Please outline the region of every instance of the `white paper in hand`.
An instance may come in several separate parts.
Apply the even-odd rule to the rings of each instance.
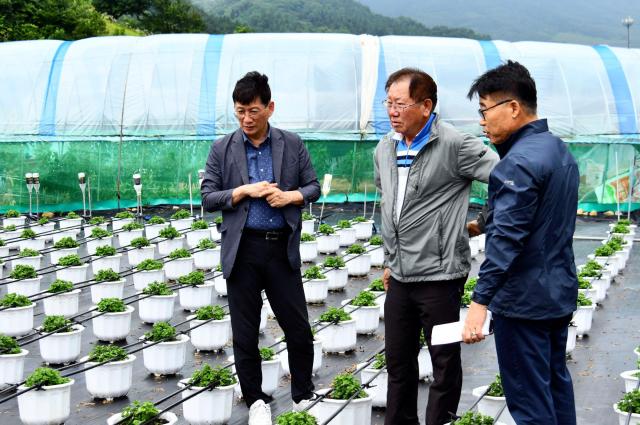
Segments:
[[[460,321],[439,325],[437,325],[432,328],[432,332],[431,345],[439,345],[453,343],[462,341],[462,333],[464,325],[464,321]],[[483,335],[488,335],[490,330],[491,312],[487,310],[487,316],[483,325],[482,331]]]

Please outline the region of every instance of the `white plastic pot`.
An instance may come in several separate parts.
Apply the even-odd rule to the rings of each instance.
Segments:
[[[348,271],[347,266],[335,269],[326,269],[323,272],[327,277],[329,281],[328,289],[331,291],[339,291],[343,290],[346,286],[348,282]]]
[[[370,270],[371,264],[371,258],[370,254],[345,254],[344,257],[349,276],[364,276],[368,274]]]
[[[349,304],[349,300],[344,300],[343,302],[345,312],[349,313],[356,322],[356,332],[359,334],[372,334],[377,331],[379,323],[380,311],[380,305],[368,306],[364,306],[360,307]]]
[[[479,253],[479,241],[477,238],[473,237],[474,238],[469,238],[469,241],[470,255],[472,259],[475,259]]]
[[[303,286],[305,297],[306,302],[311,304],[320,303],[324,303],[328,295],[329,278],[324,279],[312,279],[308,281],[303,283]]]
[[[574,351],[576,345],[577,331],[577,327],[575,326],[569,326],[568,329],[568,334],[566,348],[566,354],[569,355]]]
[[[486,241],[486,234],[483,233],[478,236],[477,236],[479,243],[479,251],[484,253]]]
[[[73,325],[71,332],[51,334],[39,340],[40,353],[44,362],[48,364],[64,364],[73,362],[80,356],[81,348],[81,336],[86,327],[81,325]]]
[[[211,270],[216,268],[220,262],[220,246],[215,248],[198,251],[193,253],[193,257],[195,268],[202,270]]]
[[[165,412],[158,417],[166,421],[165,425],[174,425],[178,423],[178,418],[174,413],[170,412]],[[114,425],[118,424],[122,421],[122,417],[121,413],[119,413],[109,417],[107,420],[107,425]]]
[[[43,237],[39,238],[34,238],[22,239],[17,242],[20,250],[29,249],[40,251],[44,249],[45,247],[46,238]]]
[[[64,280],[69,281],[74,284],[85,282],[89,279],[87,277],[89,266],[88,262],[79,266],[65,267],[58,266],[56,269],[56,279]]]
[[[159,234],[161,230],[169,226],[169,223],[162,223],[164,224],[149,225],[145,225],[145,230],[144,228],[145,235],[148,240],[153,243],[158,242],[159,238],[160,240]]]
[[[336,234],[332,234],[330,235],[319,235],[316,240],[318,244],[318,252],[326,254],[333,254],[339,251],[340,245],[340,236]]]
[[[139,238],[143,236],[144,229],[135,229],[137,230],[126,231],[122,231],[117,234],[118,242],[118,246],[121,247],[130,246],[132,241],[137,238]]]
[[[308,242],[301,242],[299,247],[300,251],[301,261],[304,262],[313,262],[318,255],[318,245],[317,241],[312,241]]]
[[[135,355],[129,354],[126,359],[119,361],[112,361],[86,371],[85,376],[86,388],[93,398],[98,398],[110,400],[119,397],[125,396],[129,391],[132,385],[133,366],[136,359]],[[94,362],[87,362],[86,367],[96,366],[98,363]],[[83,357],[80,361],[86,361],[89,357]]]
[[[189,231],[186,235],[187,246],[190,248],[195,248],[199,244],[201,240],[205,239],[209,239],[211,234],[210,230],[208,229],[203,229],[193,230]]]
[[[218,296],[223,296],[221,297],[227,296],[227,285],[226,280],[223,276],[221,272],[220,274],[215,276],[213,282],[214,282],[215,290]]]
[[[150,259],[154,259],[155,253],[155,245],[150,245],[150,246],[139,248],[132,248],[127,251],[128,262],[131,267],[135,267],[141,263],[145,260]]]
[[[262,384],[261,388],[264,393],[270,396],[276,392],[281,375],[280,371],[281,365],[281,361],[278,355],[274,355],[273,359],[268,361],[261,361],[262,375]]]
[[[12,270],[16,268],[19,265],[23,265],[30,266],[37,270],[41,269],[43,255],[37,255],[39,256],[27,257],[18,257],[12,260]]]
[[[479,402],[477,406],[479,413],[495,418],[498,413],[506,404],[505,397],[496,397],[485,395]],[[506,425],[516,425],[507,407],[505,407],[498,419],[502,423]],[[472,389],[472,395],[478,399],[487,390],[488,386],[483,386]]]
[[[143,355],[144,365],[147,370],[157,376],[162,375],[173,375],[180,371],[186,362],[186,348],[190,338],[185,335],[177,335],[175,341],[163,342],[150,346],[151,343],[144,342],[144,345],[149,347],[143,350]]]
[[[582,336],[589,333],[592,323],[593,313],[595,309],[594,305],[589,306],[578,306],[576,311],[574,314],[573,320],[576,325],[577,329],[577,335],[581,337]]]
[[[350,246],[356,242],[356,230],[353,228],[347,228],[343,229],[336,229],[336,233],[339,238],[339,246]]]
[[[66,248],[64,249],[54,249],[56,250],[50,252],[49,254],[50,258],[50,263],[53,265],[57,265],[59,261],[60,258],[70,255],[78,255],[78,252],[79,248]]]
[[[622,411],[618,409],[618,405],[616,402],[613,406],[614,411],[618,414],[619,424],[620,425],[640,425],[640,414],[636,413],[632,413],[631,418],[629,422],[627,422],[628,412],[622,412]]]
[[[588,289],[579,289],[579,293],[582,293],[586,298],[591,300],[594,304],[597,303],[598,295],[598,291],[592,284],[592,288]]]
[[[101,270],[110,269],[117,273],[120,273],[120,268],[122,253],[117,253],[112,256],[104,256],[100,257],[96,256],[91,257],[92,260],[91,263],[93,273],[96,274]]]
[[[133,278],[134,286],[135,290],[140,291],[144,290],[150,283],[155,282],[163,282],[165,281],[163,268],[157,270],[141,271],[137,271],[132,274]]]
[[[210,226],[210,230],[211,238],[213,241],[218,241],[221,239],[221,235],[218,230],[218,226],[216,225],[212,226]]]
[[[74,240],[77,240],[77,237],[81,230],[77,229],[68,229],[66,230],[60,230],[57,232],[52,234],[52,240],[54,244],[60,240],[66,237],[69,237]]]
[[[179,231],[184,230],[189,230],[194,220],[193,216],[185,219],[170,220],[170,223],[172,227]]]
[[[361,379],[363,383],[370,382],[371,387],[366,389],[366,391],[372,399],[372,407],[386,408],[388,380],[388,374],[386,370],[384,370],[378,374],[379,370],[370,367],[362,370],[361,375]],[[358,364],[358,368],[362,367]],[[374,378],[377,373],[378,375]]]
[[[101,223],[103,224],[95,225],[87,225],[83,226],[83,233],[85,237],[86,238],[90,237],[92,232],[94,228],[100,228],[106,231],[108,231],[108,223]]]
[[[191,326],[190,336],[192,345],[199,351],[211,351],[220,350],[231,341],[231,333],[230,316],[226,315],[222,320],[211,320],[201,326],[197,326],[207,321],[195,319],[195,314],[187,317]],[[196,325],[197,328],[193,329]]]
[[[371,421],[372,399],[369,395],[368,397],[353,400],[347,404],[345,408],[331,421],[331,425],[369,425]],[[316,417],[319,423],[323,423],[336,413],[346,402],[346,400],[335,400],[328,398],[324,398],[312,407],[309,411],[312,415]],[[328,391],[326,388],[317,392],[324,393]]]
[[[125,278],[120,280],[111,282],[102,282],[95,284],[90,287],[91,291],[91,298],[93,304],[98,304],[101,299],[106,298],[117,298],[122,299],[124,290]]]
[[[620,375],[624,381],[625,385],[625,393],[633,392],[638,387],[638,380],[639,380],[638,376],[633,376],[640,373],[640,369],[634,369],[636,370],[631,370],[623,372]]]
[[[96,254],[96,249],[101,246],[113,246],[113,236],[109,236],[102,238],[91,238],[87,239],[86,244],[87,253],[92,256]]]
[[[52,240],[52,235],[55,230],[55,224],[54,222],[50,222],[43,225],[35,225],[30,227],[36,234],[37,235],[44,235],[45,240]]]
[[[319,371],[322,365],[322,341],[314,339],[313,343],[313,347],[314,355],[313,360],[312,373],[315,374]],[[281,342],[278,347],[279,354],[281,361],[282,370],[283,374],[290,375],[290,370],[288,354],[287,346],[286,342]]]
[[[593,302],[600,303],[605,300],[608,286],[606,280],[602,278],[598,279],[594,278],[586,277],[582,278],[590,282],[592,286],[595,290],[595,296]]]
[[[371,257],[371,267],[382,267],[384,264],[384,251],[382,246],[378,245],[368,245],[368,253]]]
[[[79,309],[79,296],[81,292],[81,289],[76,289],[72,291],[60,293],[54,296],[42,299],[44,306],[44,312],[46,316],[57,315],[63,316],[66,318],[70,317],[78,313]]]
[[[121,230],[125,225],[135,222],[135,218],[124,218],[120,219],[116,218],[112,218],[111,225],[112,223],[112,228],[113,232]]]
[[[163,265],[163,270],[164,268],[166,278],[170,280],[177,280],[179,277],[187,275],[194,270],[194,265],[192,256],[187,258],[180,258],[171,260],[167,262]]]
[[[178,294],[174,292],[173,294],[164,296],[147,296],[143,294],[140,294],[140,299],[138,303],[138,309],[140,320],[145,323],[153,324],[162,321],[170,321],[173,315],[175,299]]]
[[[429,380],[433,378],[433,367],[428,346],[421,346],[418,356],[419,376],[419,380]]]
[[[28,297],[30,297],[40,292],[41,282],[42,276],[37,277],[32,279],[12,280],[14,279],[9,280],[7,287],[7,293],[14,293]]]
[[[360,240],[368,240],[372,235],[373,231],[373,227],[374,221],[372,220],[366,220],[368,221],[352,223],[352,226],[356,233],[356,238]]]
[[[23,381],[25,356],[26,357],[30,352],[22,348],[19,354],[0,354],[0,385],[9,385],[21,383]]]
[[[220,425],[228,423],[232,413],[234,394],[234,390],[238,383],[232,385],[214,388],[210,390],[206,390],[195,396],[187,400],[183,404],[183,414],[186,421],[192,425]],[[194,386],[181,392],[183,400],[202,389],[203,388]],[[179,388],[185,388],[188,383],[188,379],[183,379],[178,384]]]
[[[183,248],[183,245],[185,237],[183,235],[172,239],[168,239],[160,238],[158,244],[157,242],[158,250],[160,256],[168,256],[169,254],[177,249]]]
[[[199,308],[212,304],[212,295],[214,287],[214,283],[211,281],[205,281],[205,284],[186,287],[179,289],[179,295],[180,305],[183,310],[195,311]]]
[[[3,218],[2,222],[2,226],[5,227],[11,226],[12,225],[17,227],[15,228],[23,227],[25,224],[26,220],[26,216],[22,215],[21,215],[17,217],[7,217]]]
[[[0,310],[0,334],[3,334],[7,336],[17,337],[25,335],[29,333],[33,330],[34,318],[34,310],[37,303],[34,302],[28,306],[11,308]]]
[[[264,302],[261,308],[260,316],[259,333],[263,333],[266,329],[267,322],[268,316],[268,308],[267,306]]]
[[[71,378],[70,381],[61,385],[43,386],[40,391],[32,390],[18,396],[18,404],[20,419],[24,425],[46,425],[61,424],[67,421],[70,416],[70,399],[71,387],[75,381]],[[17,391],[19,391],[29,388],[21,384]]]
[[[357,337],[355,318],[347,321],[343,321],[336,324],[329,324],[325,322],[319,322],[318,329],[315,338],[322,342],[322,347],[324,352],[331,353],[347,352],[355,349]]]
[[[126,306],[126,310],[123,312],[109,313],[101,314],[99,317],[97,311],[93,312],[92,324],[93,334],[98,340],[110,342],[118,341],[124,339],[129,335],[131,328],[131,320],[132,314],[135,309],[131,306]]]
[[[10,240],[14,240],[19,238],[21,233],[22,233],[22,230],[16,230],[14,231],[4,231],[0,232],[0,238],[6,241]],[[11,249],[18,248],[18,243],[16,242],[7,242],[6,247]]]

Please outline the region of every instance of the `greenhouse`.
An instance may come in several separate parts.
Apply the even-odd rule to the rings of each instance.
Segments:
[[[146,205],[189,202],[190,188],[196,204],[199,200],[197,169],[202,168],[212,141],[236,128],[230,91],[238,78],[252,69],[268,74],[276,107],[272,122],[276,126],[299,133],[307,143],[318,175],[333,173],[333,186],[327,202],[359,201],[376,197],[371,156],[378,138],[390,128],[382,103],[386,76],[404,66],[418,66],[433,76],[439,87],[438,114],[464,132],[480,135],[475,102],[465,98],[470,84],[479,74],[509,58],[527,65],[538,85],[539,116],[548,118],[552,132],[564,138],[579,163],[581,176],[580,208],[590,211],[605,211],[640,207],[638,155],[640,116],[640,52],[636,49],[530,42],[482,41],[448,38],[330,34],[248,34],[214,35],[199,34],[138,37],[100,37],[71,42],[48,40],[0,43],[0,91],[0,142],[2,146],[0,186],[2,208],[28,209],[29,195],[24,180],[25,173],[40,173],[39,211],[62,211],[83,207],[76,176],[79,171],[87,174],[94,209],[106,209],[135,204],[136,195],[130,182],[132,173],[141,173],[143,183],[142,202]],[[471,200],[482,204],[486,189],[477,184]]]

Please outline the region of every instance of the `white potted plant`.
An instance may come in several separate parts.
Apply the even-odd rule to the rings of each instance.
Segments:
[[[195,315],[191,315],[187,317],[191,328],[190,334],[191,342],[197,351],[216,351],[221,349],[231,341],[231,333],[230,316],[218,305],[214,306],[208,305],[198,309]]]
[[[164,422],[154,422],[157,423],[161,423],[164,425],[174,425],[178,423],[178,418],[173,412],[166,412],[159,415],[160,412],[151,402],[140,402],[136,400],[130,405],[124,408],[122,412],[110,416],[107,420],[107,425],[132,424],[130,425],[141,424],[150,419],[158,415],[159,420]]]
[[[277,425],[318,425],[317,419],[311,414],[305,411],[290,411],[279,414],[276,418],[275,423]]]
[[[420,335],[420,349],[418,355],[418,363],[419,371],[418,376],[419,380],[424,381],[430,381],[433,377],[433,367],[430,354],[425,336],[424,335],[424,330],[421,330]]]
[[[336,226],[336,233],[339,237],[339,242],[340,246],[350,246],[356,242],[356,230],[352,226],[350,220],[339,220]]]
[[[209,225],[206,221],[202,220],[198,220],[193,222],[190,226],[191,230],[186,234],[187,240],[187,245],[189,248],[193,248],[197,247],[200,241],[204,239],[208,239],[211,237],[211,233],[209,229]]]
[[[180,305],[182,309],[190,311],[195,311],[200,308],[211,304],[214,286],[214,282],[208,281],[205,282],[203,271],[194,271],[186,275],[178,278],[178,283],[182,286],[179,290]]]
[[[172,252],[183,247],[184,236],[179,233],[173,226],[169,226],[159,231],[159,241],[157,241],[158,251],[161,256],[167,256]]]
[[[9,256],[9,247],[6,243],[1,237],[0,239],[0,261],[2,261],[1,258],[3,258]],[[2,267],[0,267],[0,279],[2,276]],[[1,231],[0,233],[0,237],[5,235],[3,235]]]
[[[611,236],[617,236],[623,238],[630,243],[633,243],[633,239],[635,235],[635,230],[629,228],[629,226],[622,224],[616,224],[610,231]]]
[[[595,307],[590,299],[586,298],[583,294],[579,293],[577,300],[577,309],[574,315],[573,320],[577,327],[577,334],[580,338],[584,335],[589,333],[592,324],[593,314]]]
[[[600,303],[605,300],[608,287],[607,281],[603,278],[601,272],[595,269],[584,267],[578,274],[578,278],[583,280],[589,282],[595,291],[595,295],[592,300],[597,303]],[[601,267],[594,262],[598,267]]]
[[[355,230],[356,234],[356,238],[360,240],[365,240],[369,239],[372,235],[373,231],[373,227],[374,221],[372,220],[368,220],[363,216],[357,216],[352,219],[352,225]]]
[[[163,218],[158,216],[154,216],[145,224],[145,235],[148,240],[155,243],[159,237],[159,234],[161,230],[169,226]]]
[[[329,280],[321,271],[320,266],[312,266],[303,272],[303,277],[306,281],[303,284],[304,293],[306,302],[311,304],[324,303],[328,295]]]
[[[21,348],[20,347],[14,338],[0,334],[0,385],[13,385],[21,383],[23,379],[25,357],[28,355],[29,351]]]
[[[18,405],[20,418],[23,424],[33,425],[56,424],[61,424],[67,421],[70,415],[70,399],[71,387],[74,383],[73,379],[61,377],[58,371],[44,367],[39,367],[27,378],[24,384],[17,388],[19,392],[34,387],[40,388],[37,390],[30,390],[18,396]]]
[[[154,324],[152,329],[141,337],[144,341],[143,359],[145,368],[156,376],[177,374],[186,362],[186,350],[187,344],[190,340],[188,336],[181,334],[177,335],[174,327],[165,322],[159,322]]]
[[[322,342],[323,351],[330,353],[348,352],[355,349],[357,336],[355,320],[347,313],[343,310],[335,307],[330,307],[319,318],[320,322],[317,328],[316,338]]]
[[[110,269],[119,274],[122,254],[117,252],[115,248],[109,245],[101,246],[96,248],[95,255],[91,257],[91,264],[93,273],[96,274],[100,270]]]
[[[335,376],[332,382],[330,394],[312,407],[309,412],[317,418],[319,423],[324,423],[329,417],[333,416],[338,409],[344,408],[331,422],[332,425],[369,425],[371,421],[372,398],[362,389],[360,384],[351,374],[345,373]],[[326,394],[330,390],[321,390],[320,393],[324,392]],[[351,402],[347,403],[350,398]]]
[[[30,300],[25,296],[13,293],[7,293],[0,301],[0,333],[8,336],[17,337],[25,335],[29,333],[33,330],[34,318],[34,311],[36,304]]]
[[[101,228],[106,231],[108,230],[108,224],[103,216],[96,216],[89,219],[83,230],[85,237],[90,237],[91,233],[94,228]]]
[[[579,293],[583,294],[585,298],[589,299],[595,304],[598,297],[598,289],[594,288],[591,282],[585,279],[578,275],[578,287]]]
[[[214,282],[214,288],[216,292],[218,297],[223,297],[227,296],[227,287],[226,280],[223,275],[222,267],[219,263],[215,270],[213,284]]]
[[[495,425],[506,425],[500,421],[494,421],[493,417],[470,411],[466,411],[460,418],[446,424],[444,425],[486,425],[490,424]],[[499,418],[502,419],[502,416]]]
[[[322,359],[323,355],[322,346],[322,341],[316,338],[316,332],[314,328],[310,328],[313,336],[313,347],[314,355],[312,369],[312,373],[315,374],[319,371],[322,365]],[[285,337],[284,336],[280,338],[280,342],[278,347],[282,366],[283,374],[290,374],[289,360],[288,355],[288,351]]]
[[[169,260],[166,261],[163,266],[166,278],[170,280],[175,280],[182,276],[188,275],[190,273],[194,270],[194,266],[193,259],[190,252],[182,247],[173,251],[169,255]]]
[[[566,355],[570,357],[572,352],[574,351],[576,345],[577,333],[577,328],[574,322],[572,320],[568,326],[568,332],[566,348]]]
[[[202,270],[211,270],[217,267],[220,262],[220,247],[209,238],[202,238],[197,245],[197,250],[193,254],[194,264],[197,269]]]
[[[360,244],[351,244],[344,253],[344,260],[346,264],[349,276],[364,276],[369,273],[371,265],[371,255],[367,253],[366,248]]]
[[[620,376],[623,380],[625,384],[625,393],[631,392],[637,388],[638,388],[638,382],[640,379],[640,360],[637,361],[636,369],[632,370],[625,371],[620,374]]]
[[[6,211],[6,212],[2,222],[2,226],[6,228],[6,227],[11,226],[21,227],[25,225],[26,220],[26,216],[20,214],[20,212],[14,209],[10,209]]]
[[[40,355],[46,364],[66,364],[75,361],[80,356],[81,346],[81,336],[85,327],[79,324],[74,324],[69,320],[61,316],[47,316],[44,320],[42,326],[37,329],[41,334],[49,334],[39,340]]]
[[[171,215],[171,225],[179,231],[189,229],[194,220],[194,219],[187,210],[183,209],[178,209],[175,213]]]
[[[23,248],[19,253],[17,258],[12,261],[12,268],[14,269],[18,266],[22,265],[31,267],[37,270],[41,269],[42,260],[43,256],[41,255],[39,251],[28,248]]]
[[[142,292],[139,297],[138,309],[140,320],[145,323],[156,323],[162,321],[168,321],[172,319],[174,308],[174,304],[177,293],[173,292],[164,282],[153,282],[146,287]]]
[[[112,226],[112,230],[115,232],[121,230],[125,226],[129,224],[134,223],[135,215],[131,212],[126,210],[117,213],[111,220]]]
[[[94,336],[101,341],[114,342],[124,339],[129,335],[131,328],[131,320],[134,307],[125,305],[121,299],[115,298],[103,298],[97,305],[97,309],[93,311],[92,326]]]
[[[478,403],[478,413],[495,418],[500,410],[504,409],[499,418],[500,422],[509,425],[516,425],[507,407],[505,407],[506,401],[500,375],[496,375],[495,380],[488,386],[483,386],[475,388],[471,391],[474,397],[478,398],[487,392]]]
[[[261,384],[261,389],[264,394],[271,396],[276,391],[280,377],[282,376],[281,371],[281,362],[279,356],[275,354],[274,350],[269,347],[259,348],[261,360],[262,379]],[[242,398],[243,396],[240,386],[236,390],[238,398]],[[233,355],[228,357],[228,360],[233,363],[236,359]],[[235,374],[235,366],[232,366],[232,370]]]
[[[479,239],[476,237],[470,237],[468,241],[470,252],[470,258],[475,259],[478,255],[480,251],[479,248]]]
[[[106,298],[117,298],[122,299],[123,297],[124,285],[126,280],[120,277],[118,273],[110,269],[103,269],[105,270],[100,270],[95,274],[94,279],[98,284],[91,285],[91,299],[94,304],[98,304],[101,299]]]
[[[79,297],[82,289],[73,289],[73,284],[69,281],[65,281],[57,279],[49,285],[47,297],[43,299],[44,311],[45,315],[50,316],[60,315],[67,318],[77,314],[79,309]]]
[[[93,398],[105,399],[109,402],[115,398],[125,396],[129,391],[132,385],[132,379],[134,363],[136,356],[127,353],[123,348],[111,344],[109,345],[95,345],[88,356],[84,357],[80,361],[85,362],[88,369],[85,373],[86,388]]]
[[[87,281],[87,275],[89,264],[87,263],[83,263],[77,254],[71,254],[58,259],[56,270],[56,279],[69,281],[75,284],[78,283]]]
[[[86,247],[88,255],[95,255],[97,248],[105,245],[109,246],[113,246],[113,237],[111,233],[102,229],[98,227],[93,229],[91,233],[91,237],[87,238],[86,243]]]
[[[7,290],[8,293],[14,293],[28,297],[30,297],[40,292],[41,277],[37,275],[36,271],[32,266],[24,265],[16,265],[9,276],[12,279],[8,281]]]
[[[54,250],[50,251],[49,255],[51,264],[58,264],[60,258],[70,255],[78,255],[79,244],[76,240],[70,237],[64,237],[56,242],[53,246]]]
[[[135,239],[143,237],[144,227],[143,225],[136,222],[130,222],[132,223],[125,224],[119,232],[117,233],[118,243],[120,247],[130,246],[132,241]]]
[[[379,318],[384,320],[384,306],[386,298],[386,291],[385,293],[383,282],[381,278],[377,278],[371,282],[367,289],[373,293],[375,297],[375,301],[380,307],[380,313]]]
[[[201,368],[194,371],[189,379],[183,379],[177,384],[181,388],[187,388],[181,393],[184,400],[200,390],[198,395],[190,398],[183,403],[183,414],[187,422],[192,425],[226,424],[231,417],[233,404],[234,390],[237,384],[237,380],[228,368],[218,367],[212,367],[205,363]]]
[[[214,218],[214,226],[210,226],[211,235],[211,239],[215,241],[219,241],[221,238],[220,227],[223,221],[223,217],[221,215]]]
[[[318,246],[316,238],[313,234],[306,233],[302,233],[301,238],[300,247],[299,245],[301,260],[303,262],[313,262],[318,254]]]
[[[306,211],[303,211],[301,217],[301,233],[314,234],[315,232],[315,217],[310,213]]]
[[[40,251],[45,248],[46,237],[37,237],[37,234],[31,229],[24,229],[20,235],[21,240],[18,241],[18,245],[20,250],[31,249],[29,250]]]
[[[318,229],[318,234],[317,238],[318,246],[318,252],[326,254],[334,254],[339,251],[340,245],[340,236],[335,233],[335,229],[331,226],[327,224],[321,224]]]
[[[599,264],[604,267],[610,267],[612,275],[614,277],[619,273],[618,266],[618,261],[615,252],[611,247],[607,245],[603,245],[595,249],[594,253],[587,256],[588,260],[595,260]]]
[[[380,307],[376,302],[375,295],[370,291],[365,290],[359,293],[351,300],[343,300],[344,309],[356,322],[356,330],[358,334],[372,334],[377,331],[379,323]]]
[[[155,245],[151,245],[149,241],[144,237],[139,237],[134,239],[130,241],[131,248],[127,252],[128,261],[130,266],[137,267],[141,263],[146,260],[153,260],[155,253]]]
[[[613,406],[614,410],[618,415],[620,425],[640,425],[640,390],[636,389],[634,391],[628,392],[616,403]],[[630,411],[631,415],[630,421],[627,421]]]
[[[0,234],[1,238],[8,241],[11,240],[11,241],[15,240],[19,238],[22,230],[16,230],[16,225],[9,225],[5,226],[1,229],[2,231]],[[17,242],[10,242],[6,244],[6,249],[13,249],[18,247]]]
[[[323,265],[324,269],[324,273],[327,277],[329,281],[328,289],[331,291],[342,291],[346,287],[348,280],[348,271],[345,263],[342,257],[336,256],[329,256],[325,258]]]
[[[136,271],[133,275],[134,288],[138,291],[142,291],[152,282],[156,281],[160,282],[164,281],[164,275],[163,264],[160,260],[145,259],[136,266]]]
[[[386,362],[385,355],[381,353],[375,355],[375,360],[368,366],[361,370],[361,378],[363,382],[369,382],[370,388],[368,391],[372,399],[372,406],[379,408],[386,408],[387,391],[388,383],[388,374],[386,370]],[[364,365],[358,365],[359,368]]]
[[[384,263],[384,257],[383,240],[380,235],[373,235],[369,240],[369,244],[367,247],[367,251],[371,258],[371,267],[383,267]]]

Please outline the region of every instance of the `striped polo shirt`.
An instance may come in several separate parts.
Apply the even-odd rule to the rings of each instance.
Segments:
[[[393,137],[396,143],[396,152],[398,172],[398,183],[396,205],[396,222],[398,222],[402,210],[409,172],[412,162],[421,149],[428,144],[432,122],[434,121],[436,114],[432,113],[425,125],[415,137],[410,146],[407,145],[401,133],[395,133]]]

